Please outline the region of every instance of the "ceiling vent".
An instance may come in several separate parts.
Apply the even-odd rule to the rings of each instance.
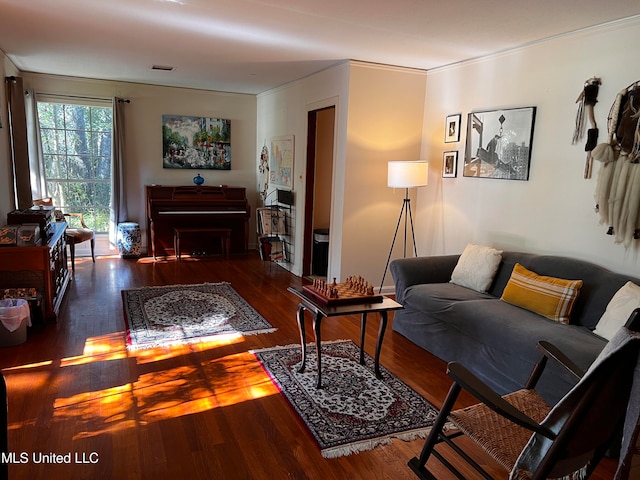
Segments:
[[[153,65],[152,68],[152,70],[166,71],[173,71],[174,69],[175,68],[171,66],[157,65]]]

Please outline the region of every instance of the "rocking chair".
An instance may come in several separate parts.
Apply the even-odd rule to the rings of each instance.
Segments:
[[[544,354],[532,372],[524,389],[501,397],[456,361],[448,364],[448,373],[454,381],[422,450],[420,457],[411,459],[407,464],[420,479],[435,480],[434,476],[427,468],[427,462],[432,454],[459,479],[467,478],[435,446],[444,442],[486,479],[493,479],[483,468],[466,453],[454,439],[465,434],[509,472],[511,480],[538,480],[550,478],[587,479],[608,450],[620,436],[624,426],[626,437],[636,429],[638,418],[624,419],[628,407],[640,401],[640,367],[639,363],[640,339],[640,309],[636,309],[625,324],[605,347],[586,374],[550,343],[542,341],[537,346]],[[579,381],[554,407],[550,406],[533,390],[549,358],[558,362]],[[463,388],[483,403],[452,412],[453,406]],[[627,437],[623,442],[623,451],[629,442]]]

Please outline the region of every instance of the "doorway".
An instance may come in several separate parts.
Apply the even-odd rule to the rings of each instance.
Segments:
[[[308,112],[307,152],[304,224],[303,276],[309,276],[318,272],[326,274],[326,264],[324,271],[321,264],[328,262],[329,244],[324,244],[325,237],[328,241],[328,233],[324,237],[323,232],[314,236],[315,231],[330,231],[333,169],[334,159],[335,106],[330,106]]]

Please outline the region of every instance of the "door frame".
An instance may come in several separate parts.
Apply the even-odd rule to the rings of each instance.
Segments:
[[[316,169],[316,153],[317,121],[318,113],[325,110],[333,109],[334,113],[334,132],[337,112],[337,102],[334,100],[323,106],[317,106],[307,111],[307,147],[306,164],[305,187],[304,210],[303,246],[302,269],[302,277],[311,275],[312,269],[313,224],[314,214],[314,188]],[[335,145],[336,139],[335,134],[332,147],[333,157],[335,163]]]

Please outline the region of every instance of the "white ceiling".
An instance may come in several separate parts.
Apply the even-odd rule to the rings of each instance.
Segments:
[[[519,46],[546,38],[640,14],[640,0],[346,0],[0,0],[0,48],[21,71],[85,77],[255,94],[311,74],[347,59],[425,69],[437,67]],[[151,70],[152,65],[176,67],[171,72]]]

